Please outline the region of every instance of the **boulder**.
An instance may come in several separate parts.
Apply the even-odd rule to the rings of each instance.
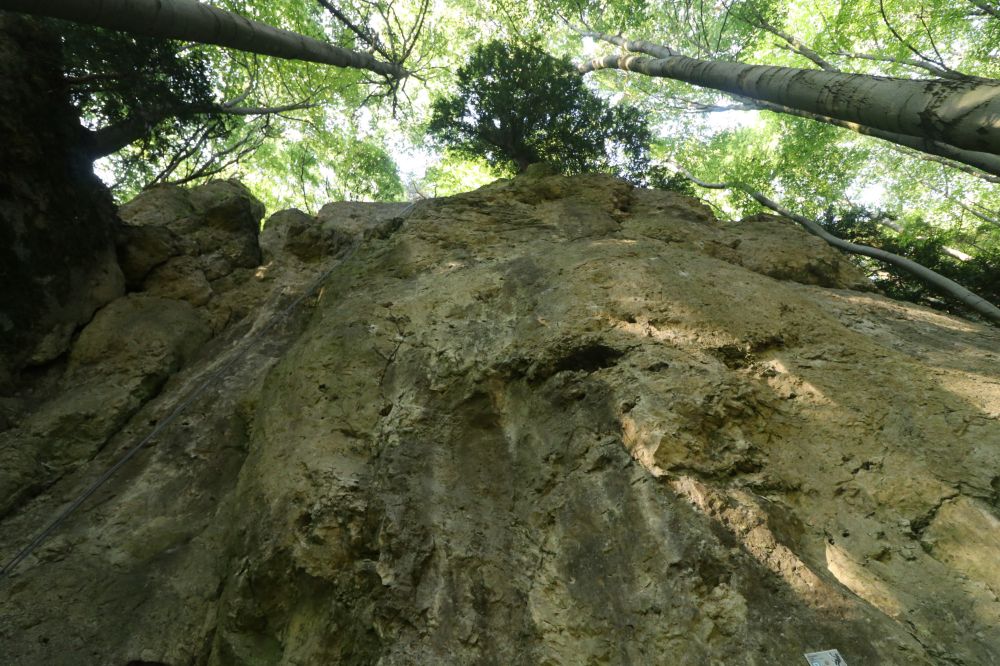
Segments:
[[[69,357],[69,373],[79,373],[83,366],[98,366],[103,373],[166,377],[187,363],[211,335],[202,317],[192,305],[182,301],[143,295],[131,295],[115,301],[100,311],[82,332],[74,345]]]
[[[196,259],[189,256],[183,256],[171,259],[152,270],[143,283],[143,291],[152,296],[186,301],[195,306],[205,305],[211,298],[213,294],[212,288],[200,264]]]
[[[343,235],[353,240],[362,238],[367,234],[378,233],[379,229],[387,224],[391,224],[394,219],[401,215],[409,208],[411,204],[397,203],[332,202],[323,206],[317,216],[318,222],[324,233],[335,232]]]
[[[122,225],[118,232],[117,243],[118,260],[129,288],[133,290],[139,288],[149,272],[182,252],[180,239],[166,227],[150,225],[146,226]]]
[[[119,208],[118,214],[124,222],[133,226],[172,227],[180,225],[194,216],[195,210],[191,202],[188,190],[176,185],[169,184],[154,186],[146,189],[133,199]]]
[[[304,262],[312,262],[324,257],[334,256],[352,240],[349,235],[331,226],[323,227],[316,217],[310,216],[298,210],[290,209],[277,212],[268,219],[264,226],[260,240],[264,262],[271,262],[289,256]]]

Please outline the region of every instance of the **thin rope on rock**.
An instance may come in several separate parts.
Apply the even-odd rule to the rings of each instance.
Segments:
[[[228,370],[244,357],[243,351],[251,344],[282,322],[305,300],[315,294],[336,268],[352,257],[361,244],[360,239],[339,259],[312,283],[309,288],[295,299],[264,326],[255,332],[251,331],[230,353],[230,357],[213,371],[143,438],[131,447],[109,468],[94,481],[50,522],[34,539],[25,546],[0,569],[0,579],[8,577],[13,570],[49,538],[55,531],[120,469],[139,453],[143,448],[182,414],[206,389],[220,381]],[[412,202],[392,221],[398,221],[397,228],[411,215],[418,202]]]

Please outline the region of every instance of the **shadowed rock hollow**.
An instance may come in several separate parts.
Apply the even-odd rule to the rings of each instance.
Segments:
[[[58,510],[209,378],[213,383],[0,586],[0,639],[10,664],[105,664],[795,664],[805,652],[837,648],[851,664],[1000,664],[1000,379],[998,330],[865,292],[866,281],[841,255],[786,221],[763,216],[740,224],[720,224],[701,204],[675,193],[637,190],[610,177],[520,177],[455,197],[404,205],[330,204],[316,219],[290,210],[272,217],[256,245],[253,202],[233,184],[151,191],[122,211],[131,229],[119,252],[132,293],[108,305],[77,337],[68,361],[15,401],[0,452],[26,471],[2,477],[0,547],[12,555]],[[99,384],[110,398],[86,407],[78,387]],[[289,312],[289,304],[318,278],[322,287]]]

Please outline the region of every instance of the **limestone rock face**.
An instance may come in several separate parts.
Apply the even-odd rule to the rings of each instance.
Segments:
[[[317,217],[321,228],[353,238],[359,238],[378,232],[379,228],[404,212],[409,206],[408,204],[386,203],[333,202],[324,206],[320,211]]]
[[[861,291],[864,279],[836,252],[781,219],[720,224],[696,201],[673,193],[638,190],[607,176],[542,176],[500,182],[467,194],[393,210],[350,204],[351,241],[336,256],[308,257],[290,239],[323,235],[324,220],[289,214],[264,236],[267,268],[239,298],[258,303],[206,345],[148,342],[151,356],[189,359],[152,400],[127,417],[101,450],[27,500],[0,523],[0,548],[11,553],[155,424],[174,419],[139,456],[0,584],[0,639],[12,663],[76,664],[84,650],[94,664],[795,664],[808,652],[837,648],[853,664],[1000,664],[1000,585],[995,564],[1000,546],[1000,334],[996,329]],[[96,334],[80,341],[69,371],[90,379],[142,349]],[[202,316],[212,306],[171,301]]]

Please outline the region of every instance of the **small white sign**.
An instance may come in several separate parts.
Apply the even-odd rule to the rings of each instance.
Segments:
[[[810,666],[847,666],[847,663],[836,649],[821,652],[807,653],[804,655]]]

